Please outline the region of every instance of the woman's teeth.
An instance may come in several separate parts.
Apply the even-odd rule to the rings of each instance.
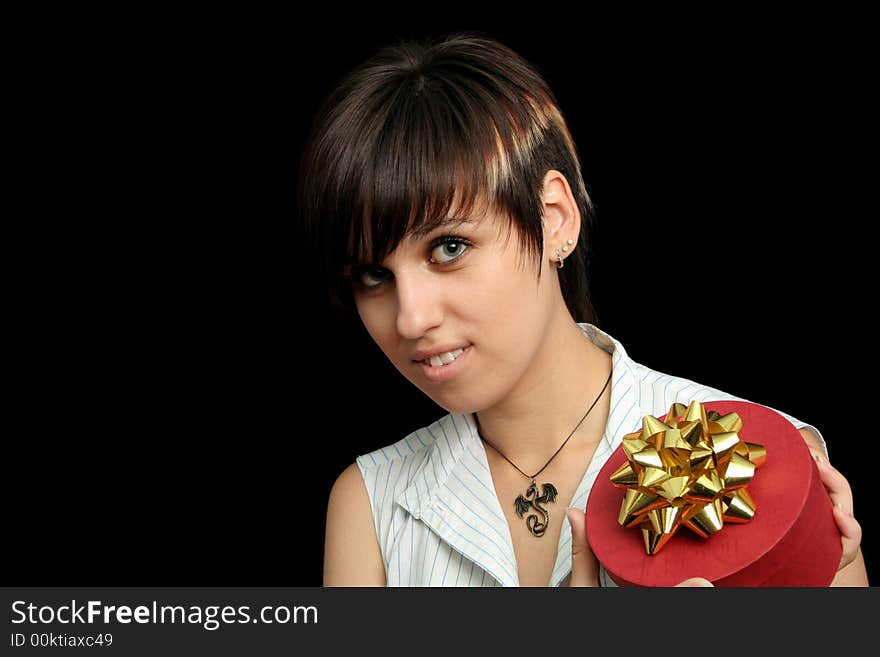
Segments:
[[[454,361],[465,349],[458,349],[451,352],[447,352],[438,356],[433,357],[427,360],[434,367],[448,364]]]

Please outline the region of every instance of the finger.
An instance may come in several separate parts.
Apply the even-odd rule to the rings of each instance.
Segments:
[[[589,545],[587,540],[585,520],[585,515],[582,510],[572,507],[567,512],[568,518],[571,525],[572,537],[572,569],[570,587],[594,587],[599,585],[598,578],[598,562]]]
[[[838,570],[842,569],[854,560],[858,553],[862,535],[862,530],[860,524],[850,513],[840,506],[834,507],[834,517],[841,535],[842,547],[842,553],[840,562],[838,566]]]
[[[695,578],[690,578],[679,583],[674,587],[715,587],[709,580],[699,577],[693,577]]]
[[[862,530],[860,525],[853,515],[853,501],[851,488],[847,479],[829,463],[823,454],[810,447],[811,452],[816,461],[820,477],[834,505],[834,515],[835,521],[841,534],[842,552],[838,570],[842,569],[856,558],[862,537]]]
[[[833,467],[823,455],[811,449],[815,460],[816,460],[820,478],[835,506],[839,506],[852,515],[854,511],[853,506],[852,492],[848,480],[837,469]]]

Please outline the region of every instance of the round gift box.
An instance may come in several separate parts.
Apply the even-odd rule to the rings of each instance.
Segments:
[[[614,486],[609,478],[627,459],[621,444],[598,473],[586,506],[587,534],[591,548],[610,576],[620,586],[673,586],[690,577],[704,577],[717,586],[827,586],[833,580],[842,552],[841,538],[834,519],[831,500],[820,479],[816,464],[801,434],[784,416],[760,404],[740,401],[711,401],[702,403],[707,413],[713,409],[722,415],[735,411],[742,421],[739,439],[766,447],[766,462],[756,470],[747,490],[756,507],[754,518],[743,524],[725,523],[721,529],[704,539],[683,525],[654,556],[646,553],[641,526],[625,528],[617,522],[625,490]]]

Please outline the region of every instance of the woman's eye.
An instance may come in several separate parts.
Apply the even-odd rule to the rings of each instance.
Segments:
[[[467,240],[451,235],[438,237],[430,247],[431,263],[443,265],[451,263],[461,258],[469,249],[473,245]],[[388,271],[377,267],[365,266],[356,268],[351,272],[350,279],[362,290],[373,290],[379,288],[392,275]]]
[[[377,287],[383,283],[386,277],[384,271],[374,268],[365,268],[358,271],[354,277],[359,286],[365,289],[371,289]]]
[[[432,256],[435,260],[434,261],[440,264],[445,264],[454,261],[461,257],[463,253],[465,253],[471,244],[465,240],[452,235],[440,237],[432,249]]]

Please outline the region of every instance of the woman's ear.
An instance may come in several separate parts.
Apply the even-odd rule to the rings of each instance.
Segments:
[[[580,232],[581,217],[579,209],[567,180],[563,174],[557,170],[551,169],[545,175],[541,194],[542,200],[542,214],[545,252],[554,253],[556,249],[563,249],[563,244],[567,247],[564,251],[569,252],[576,246]],[[572,244],[568,244],[568,240],[573,240]]]

